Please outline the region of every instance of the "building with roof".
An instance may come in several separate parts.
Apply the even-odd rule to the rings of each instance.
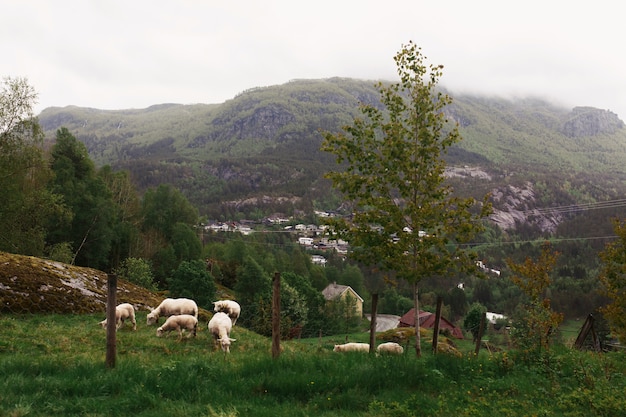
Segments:
[[[363,305],[364,299],[349,286],[337,284],[335,281],[326,287],[322,292],[324,298],[328,301],[334,301],[341,300],[352,299],[356,301],[355,306],[355,314],[359,317],[363,317]]]
[[[449,330],[452,336],[458,339],[464,339],[463,333],[461,329],[453,324],[444,317],[440,317],[439,328],[440,332],[443,330]],[[436,315],[433,313],[420,310],[419,313],[419,325],[421,328],[430,329],[434,328],[435,324]],[[415,309],[413,308],[401,317],[399,322],[398,327],[415,327]]]

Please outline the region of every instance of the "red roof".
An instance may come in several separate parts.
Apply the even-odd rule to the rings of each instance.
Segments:
[[[455,326],[444,317],[440,317],[439,327],[440,331],[444,329],[448,329],[454,338],[463,339],[464,337],[461,329]],[[434,327],[436,315],[433,313],[427,312],[420,310],[419,315],[419,324],[421,328],[430,329]],[[400,318],[398,327],[415,327],[415,309],[413,308]]]

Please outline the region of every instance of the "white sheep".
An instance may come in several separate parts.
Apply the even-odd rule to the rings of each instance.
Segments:
[[[135,309],[133,305],[128,303],[122,303],[117,306],[115,311],[116,319],[116,331],[123,326],[126,319],[129,319],[133,326],[133,330],[136,330]],[[107,325],[107,318],[99,323],[105,329]]]
[[[370,347],[368,343],[359,343],[352,342],[348,343],[335,345],[333,351],[336,352],[369,352]]]
[[[178,340],[182,339],[182,332],[186,330],[190,331],[194,338],[197,333],[197,326],[198,322],[197,318],[191,315],[187,314],[181,314],[179,315],[173,315],[167,318],[164,324],[157,329],[156,332],[157,337],[161,337],[165,332],[169,332],[175,330],[178,332]]]
[[[214,302],[214,312],[224,312],[230,317],[233,327],[239,317],[241,309],[239,304],[237,302],[230,300],[221,300]]]
[[[192,300],[184,298],[179,298],[175,299],[169,298],[165,298],[157,308],[151,310],[151,311],[147,316],[147,325],[158,323],[159,317],[162,316],[166,317],[174,315],[186,314],[193,315],[197,320],[198,316],[198,308],[196,303]]]
[[[395,342],[386,342],[379,345],[378,345],[377,349],[377,353],[380,354],[403,354],[404,350],[402,346]]]
[[[219,344],[224,352],[229,353],[230,351],[230,343],[237,340],[230,338],[230,333],[232,329],[232,322],[229,316],[225,313],[221,312],[216,312],[208,323],[208,329],[213,336],[215,345]]]

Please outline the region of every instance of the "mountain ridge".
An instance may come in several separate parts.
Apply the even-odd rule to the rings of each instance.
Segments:
[[[336,132],[359,116],[359,103],[381,106],[375,82],[342,78],[319,80],[295,80],[282,85],[250,89],[221,104],[156,104],[145,109],[101,110],[71,106],[45,109],[38,116],[48,141],[54,141],[54,131],[63,126],[84,143],[96,164],[130,171],[140,190],[166,182],[178,187],[208,218],[224,218],[250,214],[258,205],[246,209],[235,202],[252,201],[259,203],[261,210],[289,212],[337,208],[339,200],[323,177],[324,172],[336,168],[333,158],[319,150],[322,138],[320,131]],[[450,121],[457,123],[463,140],[451,149],[446,157],[450,168],[474,167],[488,177],[448,176],[458,193],[480,198],[488,192],[503,197],[495,203],[496,210],[510,213],[518,207],[525,213],[537,204],[573,204],[619,197],[624,194],[626,174],[622,161],[626,159],[626,129],[622,120],[611,111],[584,106],[567,109],[537,98],[514,100],[473,95],[457,95],[445,111]],[[555,231],[555,219],[536,221],[544,231]],[[516,199],[519,190],[528,188],[530,183],[533,201]],[[505,227],[509,228],[518,220],[508,220]]]

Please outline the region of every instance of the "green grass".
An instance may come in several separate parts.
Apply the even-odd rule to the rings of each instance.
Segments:
[[[536,363],[521,362],[513,352],[473,356],[473,349],[460,358],[442,354],[434,355],[425,344],[422,358],[417,359],[411,349],[403,356],[379,357],[356,353],[332,353],[333,344],[345,342],[346,335],[281,343],[283,350],[279,358],[272,359],[270,340],[236,326],[231,334],[236,340],[228,356],[214,349],[205,323],[200,324],[197,338],[178,340],[175,334],[160,339],[155,336],[155,326],[145,326],[145,313],[138,313],[138,331],[125,327],[118,331],[116,365],[111,369],[106,367],[106,333],[99,325],[100,315],[7,315],[0,317],[0,416],[273,416],[411,416],[415,415],[496,416],[614,416],[626,409],[626,361],[621,353],[599,354],[573,351],[560,346]],[[365,334],[347,335],[351,341],[368,341]]]

